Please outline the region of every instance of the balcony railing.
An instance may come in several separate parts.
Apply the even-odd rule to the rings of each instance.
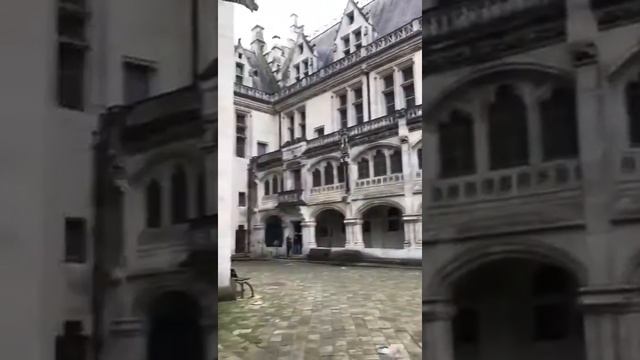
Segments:
[[[235,89],[236,93],[246,95],[266,101],[277,101],[294,93],[321,82],[330,77],[335,76],[335,74],[367,59],[392,46],[409,38],[421,36],[422,32],[422,23],[421,17],[415,19],[390,33],[377,39],[370,44],[321,68],[298,81],[282,89],[275,94],[268,94],[259,90],[250,88],[240,84],[235,84]]]
[[[356,181],[355,187],[360,188],[372,186],[378,186],[382,185],[399,183],[404,181],[404,176],[400,173],[396,174],[393,174],[365,179],[360,179]]]
[[[310,188],[310,194],[314,195],[319,194],[338,191],[344,191],[346,188],[344,183],[340,183],[338,184],[328,185]]]
[[[348,133],[350,137],[360,135],[364,133],[367,133],[380,128],[396,125],[397,121],[396,114],[392,114],[377,118],[348,128]]]
[[[423,15],[423,36],[425,41],[452,33],[466,30],[477,25],[490,23],[498,19],[511,17],[517,13],[523,13],[538,8],[543,8],[550,5],[563,5],[563,1],[555,0],[480,0],[478,1],[471,1],[438,7],[428,10]]]
[[[434,205],[451,204],[527,195],[542,192],[563,190],[579,188],[582,177],[581,170],[578,160],[563,160],[543,164],[538,166],[532,166],[496,171],[484,174],[448,179],[441,179],[434,182],[432,189],[432,201]]]
[[[304,203],[302,197],[303,192],[302,188],[297,190],[291,190],[280,192],[278,195],[278,201],[279,205],[299,205]]]

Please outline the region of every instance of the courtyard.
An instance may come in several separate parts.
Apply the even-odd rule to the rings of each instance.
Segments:
[[[347,267],[292,261],[242,261],[231,264],[240,277],[250,277],[256,293],[254,298],[239,299],[234,302],[223,302],[218,304],[219,345],[218,351],[220,359],[278,359],[284,360],[317,359],[422,359],[421,296],[421,271],[417,269],[370,267]],[[379,355],[379,348],[387,346],[395,355]]]

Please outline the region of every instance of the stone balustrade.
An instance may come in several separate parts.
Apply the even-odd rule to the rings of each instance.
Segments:
[[[391,114],[368,121],[361,124],[355,125],[348,128],[348,133],[350,137],[351,137],[367,133],[384,127],[397,125],[398,120],[395,114]]]
[[[311,188],[310,190],[310,194],[312,195],[325,193],[330,192],[343,191],[347,188],[346,187],[344,183],[338,183],[340,184],[335,184],[316,187]]]
[[[527,195],[537,193],[579,188],[581,184],[582,175],[578,160],[562,160],[542,164],[537,166],[529,166],[490,172],[485,174],[479,174],[448,179],[439,179],[434,182],[431,189],[433,205],[451,204]]]
[[[457,32],[467,30],[473,26],[490,23],[498,19],[508,18],[518,13],[522,13],[551,5],[563,5],[564,1],[554,0],[480,0],[478,1],[472,1],[460,2],[455,4],[436,7],[428,10],[423,13],[423,38],[426,41]]]
[[[234,83],[234,89],[235,93],[240,94],[268,102],[273,102],[276,98],[276,94],[270,94],[255,88],[236,83]]]
[[[361,188],[373,186],[379,186],[383,185],[390,184],[400,183],[404,181],[404,176],[400,173],[392,174],[365,179],[360,179],[356,181],[355,188]]]
[[[278,201],[279,205],[282,205],[299,204],[303,202],[302,196],[303,192],[303,190],[299,189],[295,190],[289,190],[278,193]]]

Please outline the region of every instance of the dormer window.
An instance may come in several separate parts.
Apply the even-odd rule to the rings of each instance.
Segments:
[[[346,14],[346,16],[348,25],[350,25],[354,23],[354,12],[352,11]]]
[[[308,60],[306,59],[301,62],[302,64],[302,71],[304,76],[308,76],[309,74],[309,69]]]
[[[242,53],[238,53],[238,59],[242,59]]]
[[[361,29],[358,29],[353,32],[354,41],[354,45],[356,50],[360,49],[362,46],[362,36]]]
[[[348,34],[347,36],[346,36],[342,38],[343,46],[344,50],[343,51],[345,56],[350,54],[351,51],[350,46],[350,38]]]
[[[294,71],[296,80],[300,80],[301,77],[300,66],[301,65],[298,64],[294,65]]]
[[[338,112],[340,123],[341,128],[347,128],[348,126],[347,102],[347,93],[343,93],[338,95],[339,101]]]
[[[298,52],[299,54],[303,54],[303,44],[299,44],[298,47]]]
[[[244,64],[240,63],[236,63],[236,83],[241,84],[243,84],[244,66]]]

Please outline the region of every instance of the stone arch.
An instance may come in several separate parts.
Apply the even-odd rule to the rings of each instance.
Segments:
[[[310,212],[308,221],[315,221],[315,220],[319,214],[326,210],[335,210],[342,214],[342,215],[346,217],[347,215],[347,211],[344,207],[339,204],[325,204],[314,208],[311,212]]]
[[[273,169],[275,170],[270,170],[261,175],[258,179],[258,182],[262,183],[263,182],[268,179],[270,180],[274,175],[280,177],[282,177],[282,170],[280,169]]]
[[[609,70],[607,74],[607,78],[612,82],[616,81],[631,68],[632,68],[636,65],[640,64],[640,44],[637,44],[627,50],[624,54],[615,61]]]
[[[396,200],[388,199],[377,199],[375,200],[371,200],[366,202],[357,208],[355,212],[356,216],[361,218],[367,210],[377,206],[385,206],[394,207],[399,209],[403,215],[407,213],[404,205]]]
[[[174,281],[169,281],[161,283],[150,284],[136,291],[133,301],[133,313],[139,315],[143,315],[147,313],[154,300],[166,293],[171,292],[179,292],[184,293],[197,301],[203,312],[207,307],[207,300],[205,296],[193,286],[187,282],[176,278]]]
[[[367,146],[358,151],[355,155],[351,157],[354,163],[358,161],[362,156],[370,152],[380,149],[397,150],[402,148],[399,144],[388,142],[378,142]]]
[[[524,62],[518,63],[510,63],[486,65],[474,69],[451,82],[441,91],[439,95],[423,106],[427,110],[422,119],[433,118],[433,114],[439,111],[440,106],[461,90],[471,85],[487,81],[494,77],[501,77],[512,74],[518,77],[523,77],[527,75],[543,75],[563,81],[561,82],[573,83],[575,77],[574,72],[560,68],[536,63]]]
[[[460,253],[436,270],[426,288],[428,297],[449,296],[456,281],[483,265],[496,260],[510,258],[535,260],[540,261],[558,266],[574,276],[581,287],[588,284],[589,277],[588,270],[584,263],[563,249],[534,240],[518,240],[476,245]]]
[[[157,168],[166,166],[172,169],[177,165],[183,165],[185,169],[188,173],[193,169],[201,169],[203,157],[200,153],[190,148],[181,148],[177,149],[159,151],[148,157],[141,166],[131,169],[130,183],[137,184],[144,182],[147,177]]]
[[[323,163],[328,161],[334,163],[340,163],[340,159],[338,156],[332,155],[328,155],[316,160],[308,165],[307,168],[310,171],[323,164]]]

